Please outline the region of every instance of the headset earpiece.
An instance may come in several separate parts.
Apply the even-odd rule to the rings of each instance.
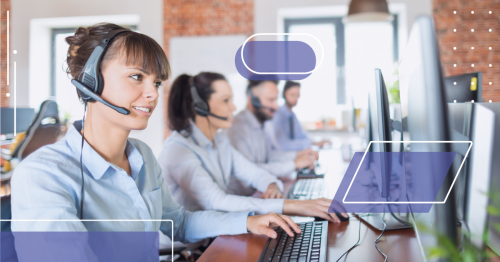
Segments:
[[[228,120],[228,118],[215,115],[211,113],[210,112],[210,108],[207,102],[202,99],[197,90],[195,85],[193,84],[194,80],[195,79],[191,79],[191,84],[190,91],[193,103],[193,106],[196,114],[203,117],[212,116],[219,119],[226,121]]]
[[[254,95],[251,89],[248,89],[248,93],[249,93],[251,99],[251,103],[254,108],[258,109],[263,107],[259,98]]]
[[[126,30],[113,30],[105,35],[97,47],[96,46],[86,63],[78,79],[74,79],[71,81],[78,90],[81,97],[84,102],[93,102],[97,101],[102,103],[122,114],[128,115],[131,112],[125,108],[116,106],[103,99],[100,95],[102,94],[104,84],[102,74],[100,70],[99,65],[107,49],[113,38],[122,33],[131,32]]]

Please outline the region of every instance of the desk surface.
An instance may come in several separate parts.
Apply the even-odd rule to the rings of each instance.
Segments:
[[[337,224],[329,223],[327,247],[328,245],[327,261],[336,261],[340,256],[357,242],[358,238],[359,232],[361,236],[360,245],[352,250],[342,261],[384,261],[384,257],[377,251],[374,245],[374,241],[381,232],[362,222],[360,232],[359,229],[359,220],[355,217],[351,215],[351,221]],[[245,234],[234,236],[221,236],[216,239],[204,253],[198,261],[203,262],[228,261],[255,262],[257,261],[268,238],[264,236],[259,236],[251,234]],[[413,229],[386,231],[378,243],[379,248],[387,255],[390,261],[422,261],[419,246]],[[341,151],[337,149],[320,150],[320,161],[321,165],[327,167],[327,171],[325,175],[325,185],[327,188],[329,198],[333,198],[336,191],[349,164],[342,161]],[[285,191],[288,191],[291,182],[285,181]]]
[[[348,222],[343,222],[339,224],[329,223],[328,231],[327,252],[327,261],[336,261],[340,256],[357,242],[358,238],[358,233],[361,232],[361,237],[360,244],[345,257],[340,261],[384,261],[384,257],[377,251],[374,245],[374,240],[379,236],[380,232],[362,222],[361,227],[361,231],[359,231],[359,221],[355,216]],[[244,235],[228,236],[221,236],[216,239],[204,253],[198,261],[203,262],[230,261],[253,262],[257,262],[268,237],[249,234]],[[388,260],[393,261],[422,261],[422,257],[419,250],[418,242],[412,229],[386,231],[378,243],[379,248],[388,256]]]

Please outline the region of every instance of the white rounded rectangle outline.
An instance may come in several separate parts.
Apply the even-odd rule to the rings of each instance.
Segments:
[[[314,36],[310,34],[304,33],[258,33],[249,37],[243,44],[241,50],[241,58],[244,65],[247,69],[253,73],[263,75],[283,74],[298,75],[305,74],[309,74],[317,70],[321,65],[323,61],[324,57],[324,49],[322,43]],[[312,70],[307,72],[258,72],[253,70],[248,67],[244,59],[243,52],[244,52],[244,48],[247,42],[252,38],[259,35],[277,35],[275,36],[282,35],[302,35],[309,36],[316,40],[320,45],[322,53],[321,59],[319,64]]]
[[[355,174],[342,201],[345,204],[444,204],[446,201],[454,185],[456,180],[467,157],[469,153],[473,143],[472,141],[370,141],[370,142],[359,164]],[[353,182],[355,179],[361,165],[362,164],[367,152],[370,147],[372,143],[410,143],[471,143],[464,158],[460,166],[448,192],[443,202],[433,201],[418,201],[412,202],[408,201],[404,202],[398,202],[390,201],[392,202],[384,201],[363,202],[357,201],[345,201],[346,196],[349,192]]]
[[[147,220],[135,219],[129,220],[131,219],[75,219],[64,219],[56,220],[42,219],[38,220],[28,219],[0,219],[0,222],[10,222],[14,221],[25,222],[79,222],[77,221],[84,222],[171,222],[172,226],[172,235],[171,239],[172,245],[172,262],[174,262],[174,224],[173,220],[167,219],[166,220],[158,219]],[[79,231],[74,231],[77,232],[81,232]],[[61,231],[64,232],[66,231]]]

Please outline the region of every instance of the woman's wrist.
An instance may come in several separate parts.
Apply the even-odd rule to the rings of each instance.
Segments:
[[[294,200],[286,199],[285,201],[284,199],[283,210],[283,214],[288,215],[292,215],[296,214],[296,212],[297,204],[300,203],[296,200]]]

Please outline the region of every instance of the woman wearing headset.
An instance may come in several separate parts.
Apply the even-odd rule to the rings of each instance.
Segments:
[[[233,94],[231,88],[222,74],[203,72],[193,77],[186,75],[181,75],[173,82],[169,97],[168,110],[169,124],[173,132],[166,140],[162,151],[159,156],[158,161],[163,171],[163,175],[173,195],[177,201],[190,211],[205,210],[214,210],[230,212],[252,211],[259,213],[275,212],[289,215],[310,216],[320,217],[332,222],[341,222],[335,213],[327,213],[332,200],[325,199],[305,200],[260,199],[247,196],[246,192],[242,192],[239,182],[263,192],[263,198],[283,198],[281,193],[282,183],[266,171],[248,160],[231,145],[228,138],[219,130],[231,127],[232,117],[235,107],[232,101]]]
[[[163,49],[150,37],[113,24],[104,23],[77,29],[75,35],[65,38],[69,46],[67,61],[69,74],[83,83],[87,81],[81,79],[82,74],[88,73],[86,63],[96,47],[103,41],[110,47],[105,50],[98,65],[102,74],[104,86],[100,97],[112,104],[130,111],[127,116],[100,102],[88,102],[83,130],[81,120],[74,123],[61,141],[41,148],[22,161],[16,169],[12,181],[12,219],[75,220],[65,222],[57,221],[40,223],[12,221],[12,231],[143,231],[156,232],[160,230],[179,241],[192,242],[222,234],[238,234],[250,232],[275,237],[276,233],[268,227],[281,226],[292,236],[292,230],[301,231],[287,216],[272,214],[252,216],[249,212],[227,213],[210,211],[198,212],[189,212],[174,200],[162,176],[160,168],[150,148],[141,141],[128,138],[130,131],[145,129],[158,101],[158,90],[169,75],[169,63]],[[114,30],[126,31],[107,41],[102,38]],[[141,221],[133,223],[126,221],[80,221],[79,218],[86,220],[125,219]],[[170,223],[149,221],[171,219],[175,228],[172,233]]]

